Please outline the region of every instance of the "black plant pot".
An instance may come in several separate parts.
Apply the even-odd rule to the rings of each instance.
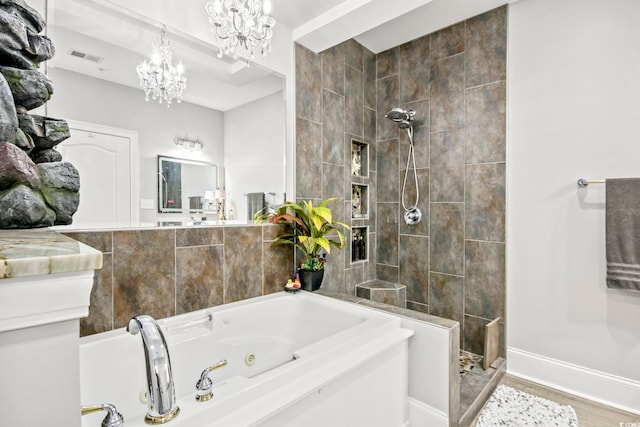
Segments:
[[[313,271],[298,269],[298,273],[301,285],[301,289],[309,291],[315,291],[321,287],[322,282],[324,275],[324,269]]]

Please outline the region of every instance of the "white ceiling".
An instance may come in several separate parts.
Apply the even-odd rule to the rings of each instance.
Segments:
[[[291,31],[293,40],[316,52],[320,52],[344,41],[353,38],[375,53],[383,51],[514,0],[405,0],[401,1],[381,0],[271,0],[273,15],[277,22],[274,31]],[[49,0],[49,34],[55,43],[58,54],[50,61],[49,66],[63,68],[137,88],[138,84],[135,68],[150,52],[150,41],[159,38],[158,23],[147,16],[126,13],[115,7],[116,0]],[[247,68],[242,62],[229,59],[219,60],[215,57],[217,49],[200,39],[186,35],[178,30],[167,28],[168,38],[175,52],[174,62],[182,61],[186,66],[188,81],[184,97],[185,101],[225,111],[283,89],[283,79],[254,64]],[[128,0],[128,4],[137,5],[141,10],[160,9],[165,13],[182,13],[191,22],[207,22],[203,6],[208,0],[183,0],[179,3],[166,0]],[[105,58],[98,65],[67,55],[72,48]]]
[[[347,0],[271,0],[272,5],[273,15],[277,22],[286,26],[291,29],[297,28],[314,18],[339,5]]]
[[[48,63],[49,67],[57,67],[135,88],[140,87],[135,67],[149,56],[151,50],[151,41],[159,39],[160,34],[157,23],[150,23],[141,17],[123,14],[92,2],[73,0],[49,0],[54,7],[48,11],[48,34],[54,42],[57,53]],[[199,42],[192,37],[167,29],[167,37],[174,51],[173,62],[186,64],[187,88],[184,93],[184,101],[221,111],[225,111],[282,90],[285,86],[282,78],[254,64],[248,68],[244,61],[235,61],[227,57],[218,60],[214,46]],[[68,54],[73,50],[101,57],[101,62],[96,63],[74,57]]]
[[[273,5],[273,14],[277,21],[284,23],[292,29],[294,41],[299,43],[316,52],[320,52],[344,41],[353,38],[373,52],[378,53],[492,9],[517,0],[366,0],[271,0]]]

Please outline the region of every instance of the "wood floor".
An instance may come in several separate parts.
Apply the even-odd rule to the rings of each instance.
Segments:
[[[500,383],[511,387],[564,405],[568,405],[572,406],[576,413],[580,427],[640,427],[640,416],[569,394],[547,387],[513,376],[507,374]],[[473,427],[477,424],[475,419],[470,426]]]

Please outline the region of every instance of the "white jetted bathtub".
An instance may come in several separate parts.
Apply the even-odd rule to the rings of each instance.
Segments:
[[[288,294],[284,292],[158,320],[168,345],[180,415],[165,425],[179,427],[305,426],[338,426],[397,427],[408,425],[407,403],[408,381],[408,341],[413,332],[401,327],[401,321],[395,316],[307,292]],[[125,426],[146,426],[143,419],[147,411],[145,359],[141,337],[121,329],[80,339],[81,405],[114,404],[125,418]],[[196,402],[195,386],[202,370],[226,358],[227,365],[208,374],[214,384],[214,398],[205,402]],[[82,427],[99,426],[104,413],[82,416]]]

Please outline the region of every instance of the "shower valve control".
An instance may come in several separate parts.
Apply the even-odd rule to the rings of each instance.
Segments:
[[[422,215],[420,210],[416,207],[413,208],[406,211],[405,210],[404,217],[405,223],[408,225],[415,225],[420,222]]]

